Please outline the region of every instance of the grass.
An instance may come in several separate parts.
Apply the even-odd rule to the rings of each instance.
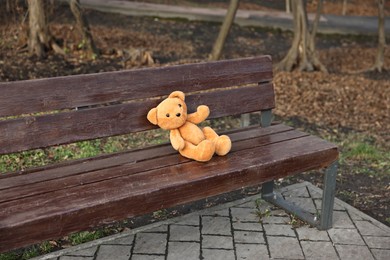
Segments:
[[[0,173],[24,170],[29,168],[41,166],[63,161],[86,158],[92,157],[103,154],[118,152],[139,147],[164,143],[168,141],[168,133],[158,129],[140,133],[124,135],[74,143],[70,144],[57,146],[44,149],[37,149],[23,152],[4,155],[0,156]]]
[[[68,239],[71,244],[72,245],[76,245],[84,243],[95,240],[101,238],[105,236],[105,232],[102,230],[98,230],[96,231],[85,231],[71,234]]]
[[[35,245],[24,250],[19,250],[19,251],[0,254],[0,260],[26,260],[46,253],[51,251],[54,247],[54,245],[47,241],[44,242],[38,245]]]
[[[367,136],[355,133],[351,133],[347,135],[338,143],[341,149],[340,164],[355,165],[360,167],[355,167],[355,172],[359,174],[366,174],[379,176],[380,175],[388,175],[390,172],[390,152],[386,148],[382,147],[371,140]]]

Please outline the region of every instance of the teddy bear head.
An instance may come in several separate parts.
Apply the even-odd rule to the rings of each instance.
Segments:
[[[184,101],[185,97],[184,93],[180,91],[174,91],[164,100],[156,107],[151,109],[147,114],[147,118],[152,124],[157,125],[163,129],[169,130],[176,129],[184,125],[187,119],[187,107]]]

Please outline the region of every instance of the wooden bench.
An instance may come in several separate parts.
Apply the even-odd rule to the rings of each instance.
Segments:
[[[221,157],[216,156],[206,163],[195,162],[182,157],[169,143],[160,145],[73,161],[0,175],[0,252],[7,251],[49,239],[58,238],[72,232],[85,230],[119,220],[194,201],[250,186],[263,184],[262,193],[264,199],[282,207],[320,229],[329,229],[332,225],[332,215],[335,187],[336,163],[339,151],[335,145],[282,124],[271,124],[271,110],[275,105],[272,78],[272,59],[268,56],[184,65],[52,78],[0,83],[0,155],[80,141],[149,130],[155,127],[146,120],[147,112],[175,89],[186,93],[186,100],[190,113],[200,104],[209,105],[212,118],[261,111],[261,125],[237,129],[228,133],[233,142],[233,149],[227,156]],[[287,202],[273,190],[273,180],[297,173],[326,167],[325,174],[322,210],[320,218],[304,211]]]

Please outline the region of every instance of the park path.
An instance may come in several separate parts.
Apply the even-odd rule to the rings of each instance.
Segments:
[[[333,228],[327,231],[320,231],[307,225],[292,226],[294,220],[282,210],[274,207],[260,199],[260,194],[250,197],[161,222],[153,224],[77,246],[36,258],[36,260],[137,260],[238,260],[287,259],[321,259],[386,260],[390,259],[390,228],[336,198]],[[307,182],[303,182],[282,188],[280,191],[285,198],[313,213],[320,209],[322,190]],[[258,215],[260,211],[264,216],[261,222]]]
[[[148,16],[174,19],[179,18],[198,21],[218,22],[222,21],[227,9],[218,8],[190,7],[174,5],[167,5],[125,1],[115,0],[81,0],[82,7],[88,8],[104,12],[108,12],[134,16]],[[376,34],[378,24],[377,17],[346,16],[328,15],[321,15],[318,32],[329,34]],[[289,30],[292,28],[292,15],[284,12],[276,11],[242,10],[238,10],[235,19],[235,23],[242,26],[268,27],[276,29]],[[386,33],[390,33],[390,18],[387,18],[385,23]],[[309,19],[313,19],[314,15],[309,13]]]

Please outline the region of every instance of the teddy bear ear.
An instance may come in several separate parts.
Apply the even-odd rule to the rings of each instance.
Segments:
[[[157,120],[157,108],[152,108],[149,112],[148,111],[147,118],[152,124],[157,125],[158,121]]]
[[[174,98],[176,97],[182,100],[183,102],[185,99],[185,94],[181,91],[176,91],[172,92],[169,96],[169,98]]]

